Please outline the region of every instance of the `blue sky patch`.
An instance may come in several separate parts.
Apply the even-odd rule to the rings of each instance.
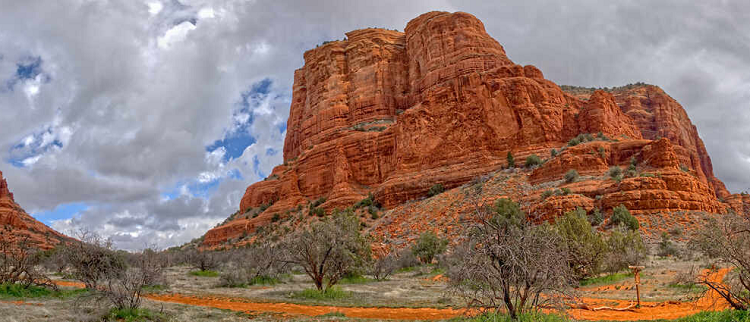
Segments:
[[[30,135],[26,137],[20,142],[12,146],[9,151],[10,158],[9,156],[8,162],[17,167],[24,167],[23,161],[30,158],[43,154],[54,148],[63,148],[63,142],[56,137],[51,141],[44,145],[42,145],[44,140],[44,135],[49,135],[56,136],[52,128],[48,127],[47,129]],[[30,138],[30,142],[26,141]]]
[[[230,160],[239,158],[247,147],[255,143],[256,139],[251,135],[249,130],[254,120],[253,114],[252,110],[260,105],[265,98],[269,95],[272,84],[272,79],[266,78],[251,85],[250,90],[240,93],[240,100],[237,104],[237,109],[233,112],[232,127],[226,133],[223,138],[215,141],[210,145],[206,147],[206,152],[212,152],[222,146],[226,151],[223,161],[227,162]]]
[[[52,221],[71,218],[75,215],[80,213],[86,210],[90,207],[87,203],[68,203],[59,205],[54,209],[49,211],[45,211],[39,212],[32,214],[33,217],[47,225],[51,225]]]

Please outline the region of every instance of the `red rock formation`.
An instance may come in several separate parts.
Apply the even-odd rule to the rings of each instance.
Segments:
[[[680,164],[684,165],[695,171],[696,176],[702,181],[710,185],[718,196],[722,198],[728,197],[729,193],[722,182],[714,176],[711,160],[701,139],[698,134],[697,130],[680,104],[664,92],[660,87],[646,85],[615,93],[615,97],[624,112],[633,119],[640,129],[644,138],[654,140],[661,138],[668,138],[674,144]]]
[[[29,215],[14,201],[13,194],[9,191],[7,183],[0,171],[0,240],[5,241],[10,241],[15,244],[25,240],[31,246],[40,249],[51,249],[56,245],[70,238],[59,233],[38,221]]]
[[[728,194],[721,183],[713,176],[710,160],[700,139],[682,107],[656,87],[638,87],[613,94],[598,90],[592,94],[566,94],[535,67],[517,65],[508,58],[502,46],[487,34],[481,21],[466,13],[429,12],[408,22],[404,33],[380,29],[367,29],[348,32],[346,40],[327,43],[304,53],[305,65],[295,72],[292,101],[284,148],[284,165],[277,167],[269,178],[248,187],[240,205],[240,213],[264,205],[273,204],[255,218],[241,217],[208,231],[203,244],[215,245],[268,223],[273,215],[287,216],[288,210],[322,197],[328,198],[322,207],[328,210],[346,207],[372,193],[383,206],[390,209],[426,195],[431,186],[438,183],[449,189],[506,165],[506,154],[511,151],[520,165],[526,155],[535,154],[546,157],[551,149],[563,147],[572,138],[583,133],[601,133],[620,142],[591,142],[570,148],[530,174],[528,181],[533,184],[560,180],[566,171],[576,168],[582,175],[603,177],[610,166],[626,166],[634,155],[644,167],[662,172],[662,179],[633,178],[616,185],[609,183],[586,185],[584,197],[553,198],[533,210],[551,216],[576,205],[590,207],[626,203],[643,212],[680,209],[719,210],[716,197]],[[678,169],[681,163],[694,170],[693,176]],[[605,196],[594,202],[594,192]],[[638,188],[655,191],[638,194]]]

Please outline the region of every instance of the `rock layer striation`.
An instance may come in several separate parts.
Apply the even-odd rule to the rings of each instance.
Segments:
[[[542,216],[553,217],[572,206],[601,207],[606,211],[622,203],[636,211],[653,212],[682,210],[721,211],[724,206],[716,198],[729,196],[722,182],[713,175],[711,161],[697,132],[681,106],[658,87],[646,85],[615,92],[566,93],[533,65],[517,65],[508,58],[503,46],[487,34],[481,21],[467,13],[428,12],[410,21],[403,32],[380,29],[366,29],[349,32],[345,40],[330,42],[304,53],[305,66],[295,71],[292,100],[284,148],[284,164],[275,168],[269,178],[248,187],[241,202],[238,214],[260,207],[264,210],[253,216],[236,216],[205,234],[204,245],[216,245],[268,224],[272,217],[323,197],[326,201],[319,206],[327,210],[347,207],[371,194],[387,210],[424,196],[433,185],[440,184],[446,188],[453,188],[507,165],[506,157],[510,152],[521,165],[525,157],[534,154],[547,158],[553,149],[564,149],[528,175],[527,181],[535,186],[560,180],[565,172],[575,168],[582,174],[602,178],[602,183],[581,188],[581,198],[561,197],[538,201],[532,208]],[[640,171],[650,171],[654,176],[627,178],[615,184],[606,181],[607,172],[614,166],[626,168],[635,157]],[[607,139],[566,148],[570,140],[588,133]]]

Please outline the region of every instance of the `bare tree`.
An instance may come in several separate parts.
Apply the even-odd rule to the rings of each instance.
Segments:
[[[217,269],[220,265],[221,260],[219,258],[221,254],[217,252],[213,251],[189,250],[186,255],[188,263],[194,268],[198,269],[201,271],[205,271]]]
[[[264,278],[270,279],[274,279],[289,270],[289,263],[283,260],[281,256],[283,250],[267,241],[255,244],[249,248],[234,250],[231,254],[231,259],[221,275],[221,286],[229,286],[250,285]]]
[[[86,297],[98,302],[107,302],[117,308],[125,308],[134,309],[140,307],[143,287],[161,282],[163,266],[157,252],[150,249],[145,250],[139,254],[131,255],[131,266],[127,264],[126,254],[113,250],[109,240],[105,240],[98,235],[87,231],[78,232],[78,240],[67,246],[64,251],[76,278],[85,284],[90,294]]]
[[[310,227],[291,236],[285,243],[288,254],[287,261],[302,267],[306,273],[313,281],[318,290],[323,291],[334,285],[347,273],[364,267],[371,257],[371,252],[369,242],[360,232],[360,221],[354,216],[345,212],[333,216],[312,224]]]
[[[370,267],[369,274],[373,276],[376,280],[380,281],[385,280],[389,276],[395,272],[399,265],[399,260],[393,252],[374,261]]]
[[[523,313],[563,303],[567,299],[573,279],[573,275],[568,263],[567,251],[562,242],[549,225],[536,226],[526,220],[526,214],[522,212],[517,204],[507,199],[498,200],[494,207],[476,207],[476,218],[470,229],[468,240],[454,250],[448,273],[451,291],[467,300],[468,306],[480,309],[504,310],[514,319]]]
[[[730,265],[734,267],[723,280],[712,279],[709,274],[700,275],[698,282],[716,292],[730,304],[734,309],[745,310],[750,309],[750,214],[745,213],[741,215],[733,214],[727,214],[719,219],[711,219],[707,225],[696,233],[691,239],[691,245],[698,249],[714,263],[713,268],[722,265]]]
[[[96,290],[100,282],[106,278],[116,277],[123,273],[126,268],[125,258],[116,253],[112,248],[112,244],[110,240],[106,240],[93,232],[82,230],[76,233],[78,240],[67,245],[63,250],[67,261],[73,270],[73,274],[75,278],[83,282],[87,289]]]
[[[37,269],[41,262],[41,257],[39,252],[31,246],[28,237],[24,237],[19,240],[11,239],[14,237],[0,236],[0,284],[5,283],[17,283],[27,287],[34,285],[38,285],[47,286],[57,290],[56,285],[45,275]]]

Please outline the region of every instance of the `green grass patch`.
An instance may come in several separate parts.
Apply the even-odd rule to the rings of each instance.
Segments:
[[[345,291],[338,287],[334,286],[323,291],[320,291],[316,289],[307,289],[293,293],[292,298],[302,299],[323,300],[334,300],[347,298],[351,295],[350,292]]]
[[[142,308],[134,309],[130,309],[124,308],[122,309],[112,308],[103,320],[108,321],[122,321],[126,322],[147,321],[167,321],[167,316],[162,313],[155,312],[147,309]]]
[[[53,298],[64,299],[79,295],[88,292],[84,289],[74,289],[70,290],[66,289],[61,289],[57,291],[50,288],[33,285],[26,287],[22,285],[14,283],[4,283],[0,285],[0,298]]]
[[[449,320],[456,322],[462,321],[471,322],[572,322],[572,320],[565,318],[565,317],[553,314],[531,313],[521,314],[517,320],[512,320],[509,315],[502,313],[496,313],[492,312],[477,316],[468,318],[464,317],[460,317]]]
[[[395,273],[402,273],[411,272],[417,269],[420,266],[409,266],[411,267],[406,267],[398,269]]]
[[[634,275],[631,273],[616,273],[603,276],[595,277],[584,279],[579,282],[580,286],[596,285],[605,284],[610,284],[619,282],[628,278],[633,278]]]
[[[188,274],[195,276],[204,277],[217,277],[220,275],[219,272],[211,270],[207,270],[203,271],[199,270],[200,271],[192,271]]]
[[[489,313],[474,317],[459,317],[449,320],[455,322],[575,322],[565,317],[553,314],[529,313],[521,315],[518,320],[512,320],[507,314],[499,313]],[[750,313],[747,311],[727,310],[716,312],[703,312],[693,315],[673,320],[648,320],[650,322],[750,322]],[[645,322],[646,320],[640,320],[635,322]]]

